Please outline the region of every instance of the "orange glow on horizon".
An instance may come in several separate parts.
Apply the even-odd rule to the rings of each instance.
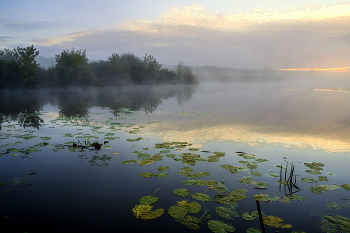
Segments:
[[[316,71],[323,71],[340,72],[350,72],[350,67],[344,67],[340,68],[329,68],[325,69],[317,68],[301,68],[297,69],[299,68],[293,69],[281,69],[279,70],[290,71],[313,71],[311,70]]]

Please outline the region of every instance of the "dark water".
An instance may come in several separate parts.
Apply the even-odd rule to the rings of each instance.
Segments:
[[[242,218],[242,213],[256,211],[256,203],[252,195],[261,193],[281,197],[298,188],[277,184],[278,179],[266,176],[268,172],[281,173],[276,164],[286,165],[286,161],[295,165],[296,184],[301,190],[294,194],[306,197],[305,201],[292,200],[289,204],[278,201],[260,203],[264,214],[281,217],[284,224],[291,224],[296,231],[321,232],[322,215],[341,215],[349,217],[349,192],[340,187],[333,191],[317,194],[310,192],[310,186],[350,184],[348,177],[350,173],[349,142],[350,111],[348,107],[350,94],[343,83],[333,84],[326,82],[306,83],[302,86],[291,83],[267,83],[203,84],[194,87],[188,86],[127,87],[111,89],[89,89],[22,91],[1,91],[0,172],[0,218],[1,232],[197,232],[212,232],[208,227],[208,219],[200,224],[198,230],[190,229],[178,222],[168,214],[168,209],[182,200],[195,201],[201,204],[201,211],[191,215],[200,218],[206,209],[211,216],[210,220],[218,220],[233,225],[237,232],[245,232],[249,228],[260,228],[258,218],[248,221]],[[199,180],[213,180],[224,183],[228,192],[238,188],[247,189],[246,199],[237,201],[236,210],[240,216],[227,219],[216,214],[216,207],[225,205],[213,201],[217,193],[206,186],[185,185],[181,182],[189,178],[177,173],[183,167],[192,167],[194,172],[210,172],[210,176],[195,178]],[[153,204],[153,210],[164,208],[164,214],[151,220],[136,219],[131,209],[138,204],[141,197],[154,194],[159,200]],[[326,182],[306,183],[299,180],[309,177],[317,180],[319,176],[306,173],[307,168],[304,163],[323,162],[322,175],[328,178]],[[215,152],[224,152],[225,156],[213,162],[203,161],[191,165],[180,162],[182,152],[197,154],[204,159],[210,158]],[[143,160],[134,151],[140,151],[152,155],[161,154],[163,158],[147,166],[120,163],[129,159]],[[246,167],[241,161],[254,161],[259,158],[269,160],[258,164],[256,169],[243,171],[233,174],[220,166],[225,164]],[[186,142],[192,144],[180,150],[175,148],[168,152],[155,149],[156,144],[164,142]],[[254,184],[242,184],[237,180],[250,175],[254,181],[268,182],[266,190],[254,189]],[[145,172],[157,173],[160,166],[168,166],[166,178],[144,178],[139,175]],[[190,196],[196,193],[207,193],[212,201],[198,201]],[[185,197],[175,195],[173,190],[186,187],[191,193]],[[326,207],[328,202],[345,204],[342,209],[336,210]],[[266,226],[267,232],[291,232],[291,230]],[[255,155],[255,160],[243,159],[236,151]],[[103,144],[100,150],[83,146],[97,142]],[[256,176],[251,172],[259,172],[262,176]],[[126,141],[139,138],[143,138],[138,141]],[[198,147],[199,151],[187,150]],[[175,159],[168,154],[175,154]]]

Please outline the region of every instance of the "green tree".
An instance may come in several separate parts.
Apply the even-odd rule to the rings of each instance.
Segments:
[[[36,78],[38,73],[39,64],[37,64],[35,58],[39,55],[39,51],[36,51],[36,48],[32,45],[25,48],[16,47],[18,48],[14,50],[14,55],[18,63],[19,67],[20,76],[22,85],[29,86],[34,86],[36,82]]]
[[[60,83],[59,85],[65,86],[72,85],[85,86],[95,84],[98,80],[95,75],[90,68],[88,64],[88,60],[86,56],[86,50],[83,51],[79,50],[75,51],[74,48],[70,51],[65,49],[62,53],[55,56],[56,60],[56,64],[54,69],[58,79]]]
[[[158,63],[158,61],[151,55],[144,54],[146,55],[140,59],[144,65],[146,69],[146,73],[149,78],[153,78],[156,77],[156,76],[161,69],[162,67],[162,65]]]
[[[4,51],[0,51],[0,88],[9,88],[16,87],[21,83],[20,76],[18,61],[16,57],[15,58],[14,53],[13,51],[8,49],[4,49]]]
[[[191,68],[191,67],[185,65],[183,64],[185,63],[181,62],[175,67],[175,71],[177,75],[178,80],[182,83],[185,84],[194,84],[198,83],[197,77],[194,74]]]

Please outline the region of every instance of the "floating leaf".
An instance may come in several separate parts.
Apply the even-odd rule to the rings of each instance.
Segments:
[[[322,168],[324,165],[325,164],[314,162],[310,163],[304,163],[304,165],[314,170],[323,170],[323,168]]]
[[[139,165],[142,166],[150,165],[151,164],[155,163],[155,161],[153,160],[148,159],[144,159],[144,160],[139,161]]]
[[[189,177],[187,178],[192,178],[190,179],[201,177],[205,177],[210,175],[210,172],[196,172],[187,176]]]
[[[321,175],[322,173],[316,170],[306,170],[305,172],[309,173],[310,174],[317,175]]]
[[[233,217],[238,217],[239,215],[237,211],[236,213],[234,206],[235,208],[235,205],[231,205],[231,207],[226,207],[220,206],[216,207],[216,212],[218,215],[227,219],[233,219]]]
[[[323,225],[322,223],[322,230],[328,232],[342,232],[346,233],[350,232],[350,218],[338,215],[334,216],[329,216],[325,215],[324,217],[325,221]]]
[[[140,199],[140,204],[151,204],[155,203],[158,199],[158,197],[154,196],[145,196]]]
[[[154,174],[155,177],[160,178],[165,178],[169,175],[163,172],[158,172]]]
[[[252,177],[248,176],[244,176],[243,179],[240,179],[237,181],[243,184],[250,184],[252,179],[254,179]]]
[[[320,186],[312,186],[310,187],[310,191],[314,193],[323,193],[327,192],[327,188],[323,185],[318,185]]]
[[[210,199],[211,199],[209,195],[202,193],[196,193],[190,196],[193,197],[191,198],[201,201],[210,201]]]
[[[215,233],[222,233],[231,232],[235,232],[235,228],[231,225],[228,224],[221,221],[213,220],[209,220],[208,223],[208,227]]]
[[[189,190],[187,189],[182,188],[180,189],[175,189],[174,192],[176,195],[184,197],[188,195],[189,194]]]
[[[350,191],[350,185],[346,184],[342,184],[341,187],[346,190],[349,191]]]
[[[120,154],[120,153],[116,151],[116,152],[111,153],[113,154]]]
[[[317,183],[317,180],[315,180],[312,178],[302,178],[301,180],[302,182],[311,183]]]
[[[344,206],[344,205],[340,203],[338,204],[337,204],[334,202],[329,202],[326,204],[328,208],[335,210],[339,210],[343,208]]]
[[[143,172],[145,173],[140,173],[140,176],[146,178],[150,178],[154,176],[155,176],[155,174],[148,172]]]
[[[170,215],[174,218],[180,218],[184,217],[187,213],[187,212],[186,208],[185,208],[181,206],[171,206],[168,210],[169,215]]]
[[[292,225],[288,224],[286,224],[280,223],[284,220],[278,217],[274,216],[270,215],[272,216],[267,216],[263,218],[264,225],[265,223],[266,225],[278,228],[292,228]]]
[[[325,176],[319,176],[318,179],[318,181],[323,182],[329,181],[329,179]]]
[[[246,212],[242,214],[242,216],[245,220],[250,221],[250,220],[254,220],[256,217],[249,214],[249,212]]]
[[[136,205],[132,210],[136,218],[140,218],[139,217],[144,220],[154,219],[155,218],[159,217],[164,213],[164,209],[161,208],[154,211],[151,211],[153,207],[153,206],[141,204],[140,205]]]
[[[248,228],[246,232],[247,233],[260,233],[262,232],[258,229],[252,228]]]
[[[130,160],[125,160],[120,163],[123,164],[131,164],[139,162],[137,161],[139,160],[132,159]]]
[[[104,146],[105,149],[111,149],[113,147],[111,146]]]
[[[252,172],[251,171],[252,175],[258,176],[261,176],[261,173],[257,172]]]
[[[169,167],[167,166],[159,166],[157,169],[160,171],[165,171],[169,169]]]
[[[195,202],[191,202],[186,208],[188,212],[195,214],[193,213],[198,213],[201,209],[201,205],[199,203]]]

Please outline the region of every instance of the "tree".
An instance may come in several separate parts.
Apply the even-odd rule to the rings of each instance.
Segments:
[[[35,58],[39,55],[39,51],[36,51],[36,48],[32,45],[25,48],[16,47],[18,48],[14,50],[14,55],[18,63],[19,67],[20,76],[22,85],[28,86],[32,86],[35,85],[36,81],[36,77],[38,72],[39,64],[37,64]]]
[[[141,58],[142,63],[143,63],[146,68],[146,73],[149,78],[153,78],[156,77],[157,73],[161,70],[162,66],[162,65],[158,63],[156,59],[151,55],[144,54],[146,55],[145,56]]]
[[[55,72],[61,85],[65,86],[70,85],[75,85],[84,86],[93,84],[98,81],[95,75],[91,70],[88,64],[88,60],[86,56],[86,50],[83,51],[79,50],[75,51],[74,48],[70,51],[65,49],[62,53],[55,56],[56,59]]]
[[[4,51],[0,51],[0,87],[3,88],[8,88],[17,87],[20,83],[21,85],[19,66],[17,58],[15,56],[13,51],[8,49],[4,49]]]
[[[185,65],[183,64],[185,63],[181,62],[176,66],[175,71],[177,75],[178,80],[182,83],[185,84],[194,84],[198,83],[197,77],[194,75],[192,70],[191,67]]]

